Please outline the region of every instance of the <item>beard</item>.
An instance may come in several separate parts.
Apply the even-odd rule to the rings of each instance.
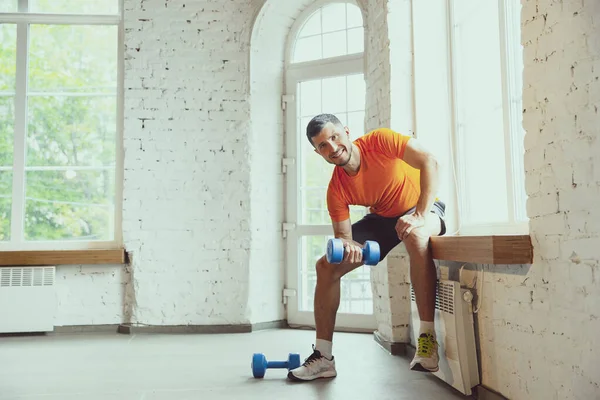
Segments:
[[[343,167],[349,163],[352,157],[353,147],[351,144],[349,151],[348,149],[343,150],[347,152],[348,156],[346,160],[341,160],[341,162],[335,162],[338,160],[330,160],[330,163],[340,167]]]

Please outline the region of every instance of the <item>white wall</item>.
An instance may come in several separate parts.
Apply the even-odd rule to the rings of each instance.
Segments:
[[[56,299],[57,310],[56,308],[55,326],[80,325],[113,325],[123,322],[125,311],[125,298],[127,286],[130,281],[129,271],[125,266],[117,265],[66,265],[57,267],[55,277]]]
[[[522,20],[524,54],[524,109],[526,184],[529,197],[528,212],[534,249],[534,263],[530,266],[485,266],[482,309],[478,314],[484,384],[512,399],[593,399],[600,397],[600,375],[597,364],[600,354],[600,255],[600,214],[597,210],[600,176],[599,114],[600,102],[600,7],[598,2],[573,1],[560,3],[540,2],[524,2]]]
[[[249,92],[246,82],[249,71],[250,18],[254,11],[249,1],[240,0],[221,3],[196,0],[180,2],[125,0],[125,129],[124,236],[126,248],[133,253],[134,323],[165,325],[239,324],[248,322],[249,258],[252,243],[251,222],[252,208],[249,147],[251,138]]]
[[[284,136],[285,128],[281,100],[284,93],[284,62],[286,41],[290,27],[295,19],[310,1],[288,1],[284,3],[273,1],[256,0],[254,7],[260,10],[253,25],[250,52],[251,125],[252,131],[249,152],[251,163],[251,194],[252,202],[251,223],[252,245],[250,254],[249,315],[252,323],[285,319],[285,311],[282,301],[282,292],[285,282],[285,242],[282,236],[282,224],[284,220],[284,177],[282,172],[281,161],[284,154]]]
[[[599,198],[600,168],[599,122],[600,94],[600,47],[596,38],[600,37],[600,8],[597,3],[579,1],[566,3],[524,2],[522,17],[522,43],[524,47],[524,64],[523,123],[526,130],[525,145],[526,188],[529,199],[527,208],[534,251],[534,263],[530,265],[484,265],[466,264],[461,277],[457,272],[462,263],[442,263],[442,276],[461,281],[465,285],[475,285],[478,304],[482,305],[476,316],[476,323],[483,384],[511,399],[600,399],[600,375],[598,371],[600,318],[600,259],[597,250],[600,246],[600,212],[595,210]]]

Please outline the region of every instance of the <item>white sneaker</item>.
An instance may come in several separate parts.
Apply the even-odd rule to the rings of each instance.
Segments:
[[[305,360],[304,364],[297,368],[289,371],[288,378],[295,381],[308,381],[320,378],[331,378],[336,376],[337,374],[335,367],[335,361],[333,355],[331,359],[329,359],[321,355],[321,353],[313,347],[313,353]]]
[[[439,369],[439,364],[438,345],[433,335],[429,333],[422,333],[418,339],[418,345],[416,353],[410,365],[411,370],[426,372],[437,372]]]

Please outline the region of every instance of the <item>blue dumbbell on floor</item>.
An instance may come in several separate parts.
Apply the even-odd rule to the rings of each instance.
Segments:
[[[335,264],[341,263],[344,256],[343,240],[336,238],[328,240],[326,257],[328,262]],[[363,260],[365,265],[376,265],[380,260],[380,248],[378,243],[374,241],[365,241],[363,248]]]
[[[295,353],[289,353],[287,361],[272,361],[268,362],[265,356],[261,353],[254,353],[253,356],[251,366],[254,378],[263,378],[268,368],[275,369],[279,368],[284,369],[291,370],[297,368],[301,365],[300,359],[300,355]]]

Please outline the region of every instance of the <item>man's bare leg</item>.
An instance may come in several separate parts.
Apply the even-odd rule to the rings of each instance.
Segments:
[[[332,354],[332,341],[337,311],[340,303],[340,280],[342,276],[363,264],[343,262],[339,264],[329,264],[324,256],[316,263],[317,280],[314,303],[314,313],[316,329],[316,335],[315,352],[307,358],[304,364],[288,373],[288,378],[297,381],[308,381],[320,378],[330,378],[336,376],[335,361]]]
[[[421,323],[419,330],[420,334],[429,333],[435,338],[434,320],[435,310],[437,275],[429,244],[430,237],[438,235],[441,229],[441,223],[439,217],[435,214],[431,213],[426,218],[426,223],[424,227],[414,229],[404,241],[410,260],[410,272],[411,282],[413,286],[418,310]],[[437,351],[433,360],[421,359],[412,362],[422,361],[415,369],[423,368],[433,371],[437,370]],[[424,344],[425,350],[420,353],[422,357],[428,358],[428,345]],[[419,348],[416,355],[419,356]]]
[[[317,279],[314,302],[314,313],[317,339],[321,339],[331,342],[335,325],[337,311],[340,303],[340,278],[363,263],[347,264],[349,263],[333,264],[328,263],[324,256],[316,263]]]

